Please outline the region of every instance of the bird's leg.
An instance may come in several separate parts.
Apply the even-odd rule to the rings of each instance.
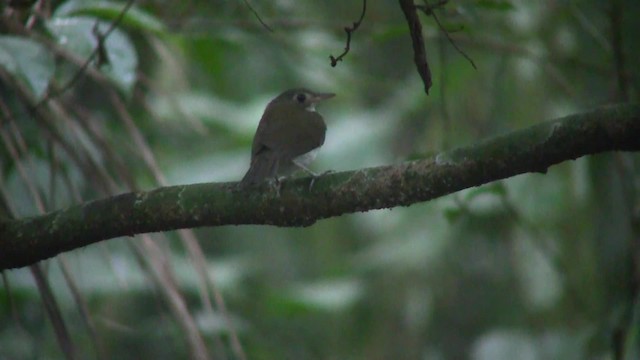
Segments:
[[[308,190],[311,191],[316,179],[317,178],[321,176],[309,169],[303,164],[300,162],[293,160],[293,163],[299,168],[304,171],[312,177]]]
[[[280,192],[282,184],[281,179],[276,176],[268,180],[269,183],[271,187],[276,193],[276,197],[280,198]]]
[[[281,184],[281,180],[278,176],[279,159],[276,157],[273,162],[269,171],[270,171],[270,176],[269,174],[268,180],[272,189],[276,192],[276,197],[280,198],[280,193],[282,182]]]
[[[304,171],[308,174],[314,177],[316,177],[319,175],[308,168],[301,162],[295,160],[291,161],[299,168]]]
[[[333,172],[333,170],[327,170],[317,175],[315,174],[313,175],[309,186],[309,190],[310,192],[316,180],[328,174]]]
[[[302,170],[309,174],[312,178],[308,189],[310,192],[316,180],[327,174],[332,172],[332,170],[328,170],[319,174],[314,172],[301,163],[294,160],[293,163]]]

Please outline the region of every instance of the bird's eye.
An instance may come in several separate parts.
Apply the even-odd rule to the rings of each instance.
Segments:
[[[295,100],[299,102],[299,103],[303,103],[305,102],[307,98],[305,94],[304,93],[300,93],[295,96]]]

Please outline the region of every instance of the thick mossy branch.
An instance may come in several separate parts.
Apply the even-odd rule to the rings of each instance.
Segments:
[[[326,175],[317,180],[310,191],[308,178],[283,181],[279,196],[267,185],[247,190],[238,190],[235,183],[212,183],[166,187],[147,192],[128,193],[82,204],[40,216],[14,220],[0,220],[0,269],[22,267],[67,251],[110,238],[135,234],[205,226],[253,224],[266,224],[280,226],[309,226],[317,220],[354,212],[408,205],[429,200],[467,188],[481,185],[527,172],[545,172],[549,166],[586,155],[610,151],[640,151],[640,105],[618,105],[542,123],[535,126],[483,141],[477,144],[440,154],[434,158]]]

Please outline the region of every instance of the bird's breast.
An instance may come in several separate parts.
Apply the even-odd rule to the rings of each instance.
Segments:
[[[301,164],[306,167],[307,166],[315,159],[319,151],[320,147],[318,147],[312,150],[293,159],[294,162]]]

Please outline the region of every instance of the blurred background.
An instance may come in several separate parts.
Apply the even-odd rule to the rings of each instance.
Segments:
[[[451,44],[432,16],[420,15],[434,85],[427,97],[415,68],[408,28],[397,1],[369,1],[360,27],[352,35],[349,53],[333,68],[328,57],[342,53],[346,40],[344,29],[360,17],[362,1],[182,1],[138,0],[119,20],[125,1],[4,1],[0,40],[1,202],[9,215],[24,217],[123,192],[152,189],[162,185],[239,180],[248,167],[252,137],[265,105],[283,90],[301,86],[338,95],[318,108],[328,124],[327,139],[312,169],[344,171],[420,158],[543,121],[618,102],[637,101],[640,1],[472,0],[449,1],[434,12],[456,46],[472,59],[477,69]],[[0,359],[55,359],[76,357],[86,359],[176,359],[202,356],[229,359],[639,359],[638,250],[640,235],[640,158],[635,154],[615,153],[583,158],[552,167],[547,174],[526,174],[414,206],[341,216],[301,229],[249,226],[208,228],[114,239],[68,253],[34,267],[3,272],[0,290]],[[80,68],[97,48],[85,70]]]

